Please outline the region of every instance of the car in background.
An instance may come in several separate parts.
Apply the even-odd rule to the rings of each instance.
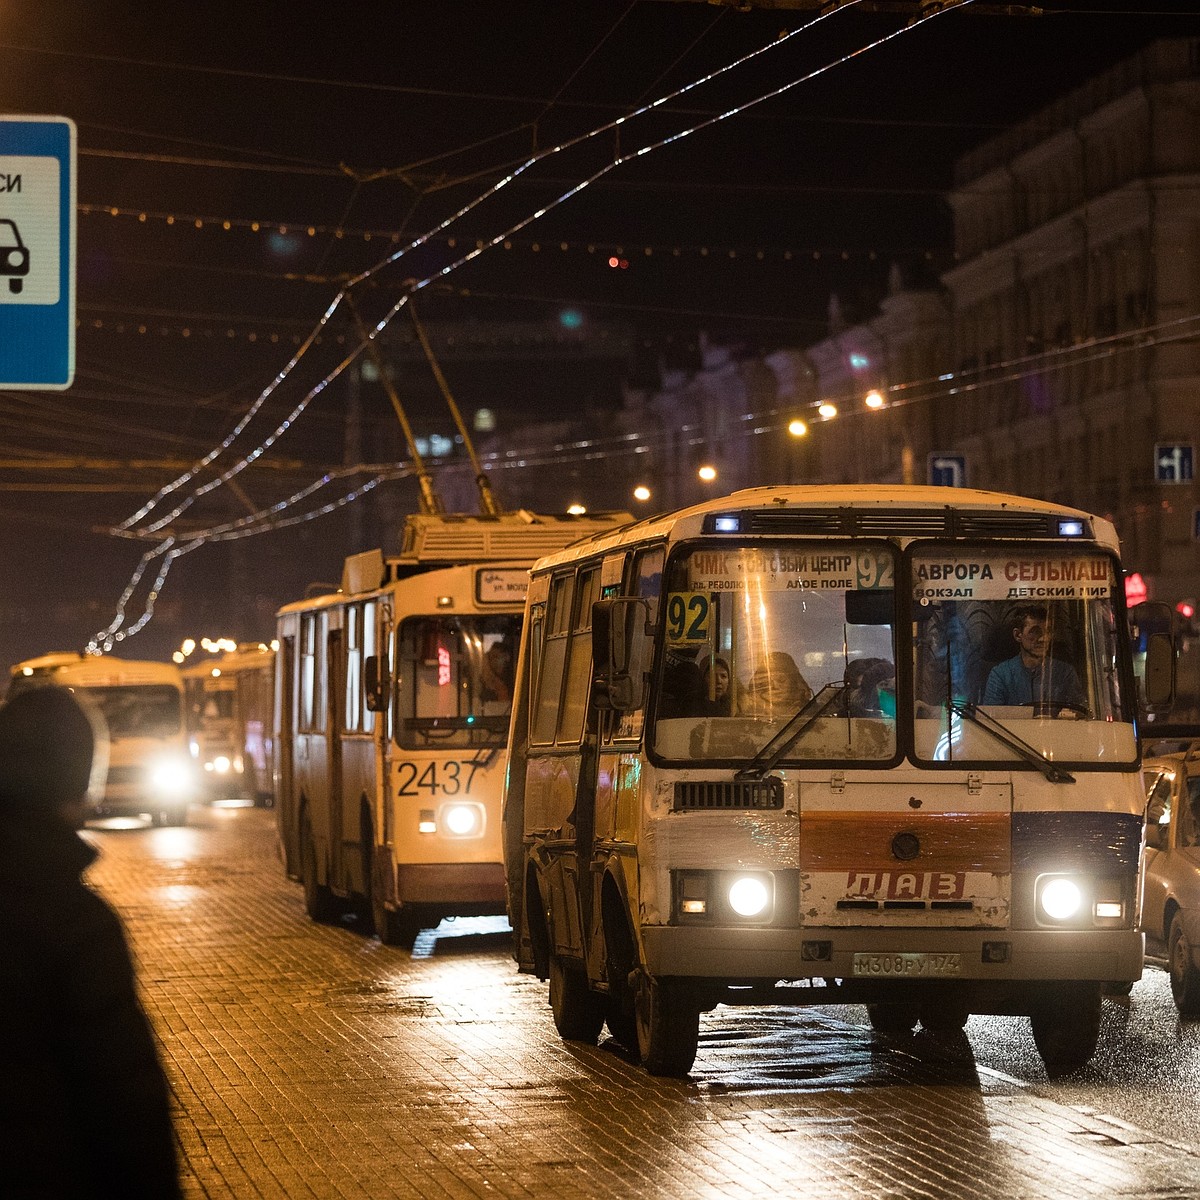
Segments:
[[[1168,752],[1143,759],[1143,770],[1147,793],[1146,834],[1143,864],[1142,930],[1146,934],[1148,954],[1161,953],[1167,961],[1173,998],[1181,1017],[1200,1017],[1200,738]]]

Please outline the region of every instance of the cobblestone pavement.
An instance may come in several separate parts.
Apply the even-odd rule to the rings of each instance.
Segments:
[[[1047,1098],[1015,1079],[978,1067],[969,1052],[885,1043],[832,1009],[719,1009],[704,1018],[696,1070],[686,1081],[651,1079],[611,1042],[592,1047],[562,1043],[553,1027],[543,983],[515,973],[502,921],[462,921],[422,935],[412,955],[363,936],[351,922],[321,927],[307,921],[299,887],[285,880],[276,852],[272,813],[251,809],[192,808],[188,827],[88,831],[103,854],[90,878],[121,910],[134,943],[145,999],[159,1036],[172,1087],[188,1197],[617,1198],[806,1197],[819,1199],[1193,1197],[1200,1195],[1200,1145],[1182,1144]]]

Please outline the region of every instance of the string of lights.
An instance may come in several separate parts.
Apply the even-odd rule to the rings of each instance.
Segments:
[[[827,261],[876,261],[896,255],[918,255],[932,262],[937,256],[956,261],[954,251],[938,251],[927,247],[775,246],[740,244],[631,243],[613,240],[561,238],[548,240],[532,238],[507,238],[499,247],[507,252],[583,254],[606,257],[612,254],[664,258],[677,258],[806,264]],[[157,212],[121,206],[78,204],[79,215],[117,217],[135,220],[140,224],[159,223],[184,230],[248,231],[263,236],[290,236],[314,239],[324,237],[342,241],[399,243],[404,235],[388,229],[352,229],[337,225],[178,213]],[[422,244],[437,243],[453,250],[472,241],[478,250],[485,247],[486,238],[467,239],[449,234],[430,235]],[[312,277],[314,282],[330,282],[320,277]]]
[[[632,118],[647,112],[771,50],[800,31],[795,31],[758,49],[663,98],[590,132],[539,153],[430,230],[350,280],[337,294],[306,341],[300,346],[285,367],[251,405],[230,434],[192,469],[165,485],[150,500],[117,527],[122,530],[131,528],[153,511],[161,501],[185,485],[233,444],[274,392],[290,374],[313,343],[316,337],[345,297],[347,289],[362,283],[445,230],[537,162],[564,149],[622,125]],[[540,217],[575,193],[569,192],[554,203],[501,235],[441,270],[436,277],[443,277]],[[435,275],[414,284],[370,334],[376,337],[403,307],[408,295],[429,284]],[[823,14],[801,29],[810,29],[831,14]],[[278,426],[271,436],[272,443],[283,432]],[[265,448],[260,445],[252,454],[255,458]],[[827,68],[821,68],[806,78],[811,78]],[[327,377],[317,390],[332,381]]]
[[[404,306],[408,298],[437,279],[442,279],[486,251],[532,224],[617,167],[682,139],[778,96],[906,33],[939,14],[939,8],[900,28],[770,91],[626,154],[620,154],[609,163],[509,229],[473,249],[439,271],[413,283],[407,292],[368,333],[368,339],[377,337]],[[223,453],[244,430],[268,398],[288,376],[336,310],[349,287],[353,287],[400,260],[404,255],[433,235],[443,233],[453,223],[512,181],[523,167],[503,178],[474,202],[452,215],[424,236],[386,256],[376,266],[350,280],[329,305],[314,330],[285,367],[252,404],[232,433],[193,468],[165,487],[117,528],[125,531],[144,519],[164,498],[195,478],[196,474]],[[363,348],[361,344],[296,406],[291,417],[279,425],[266,441],[211,483],[194,490],[191,498],[176,506],[171,515],[157,520],[147,531],[162,529],[194,500],[226,482],[265,452],[304,410],[308,402],[344,370]],[[793,32],[682,89],[676,95],[699,86],[791,38]],[[177,555],[177,547],[163,552],[162,580]],[[559,151],[569,143],[564,143],[530,159],[529,165]],[[636,111],[632,116],[651,111],[665,102],[665,98]],[[135,633],[143,627],[149,616],[145,614],[130,630]],[[802,29],[809,29],[832,13],[823,13]],[[624,117],[609,125],[609,129],[625,125],[630,118]],[[115,637],[123,620],[123,615],[109,632]],[[161,585],[158,581],[151,590],[156,596]],[[192,540],[196,545],[203,544],[203,536]],[[604,127],[586,136],[596,136]]]

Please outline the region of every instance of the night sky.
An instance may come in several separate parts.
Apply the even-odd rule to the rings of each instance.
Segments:
[[[832,291],[851,320],[872,315],[893,261],[911,285],[932,285],[953,259],[947,191],[956,157],[1158,36],[1200,36],[1200,2],[1049,3],[1039,17],[994,14],[1023,7],[976,4],[905,29],[914,6],[863,5],[814,23],[814,13],[656,0],[507,3],[472,0],[303,6],[269,2],[164,6],[91,0],[0,0],[0,113],[66,115],[79,126],[76,383],[67,393],[0,392],[0,457],[29,465],[0,467],[0,665],[50,649],[78,648],[107,623],[146,543],[106,533],[224,438],[286,364],[344,283],[486,195],[445,230],[355,289],[364,319],[378,321],[421,279],[416,306],[464,414],[491,408],[502,433],[518,442],[523,421],[615,408],[626,382],[654,385],[658,365],[693,362],[700,333],[757,352],[819,340]],[[120,653],[163,658],[186,636],[270,637],[272,611],[316,579],[337,580],[342,554],[386,540],[379,513],[412,507],[411,481],[377,488],[392,508],[365,507],[187,554],[171,570],[154,619]],[[361,388],[362,437],[348,438],[346,379],[327,386],[261,460],[190,506],[174,525],[182,538],[290,497],[332,467],[404,457],[387,399],[378,385]],[[240,461],[351,349],[354,331],[344,306],[243,435],[195,484]],[[418,433],[450,432],[435,384],[401,309],[383,342]],[[770,51],[618,128],[582,136],[777,41]],[[712,119],[849,56],[848,61],[724,121]],[[546,353],[540,333],[583,337],[588,355]],[[545,207],[546,213],[470,263],[438,273]],[[607,171],[614,160],[706,122],[709,126]],[[488,190],[534,153],[561,146],[505,188]],[[558,203],[581,180],[600,175],[584,192]],[[503,354],[462,349],[512,342]],[[318,494],[346,494],[355,479]]]

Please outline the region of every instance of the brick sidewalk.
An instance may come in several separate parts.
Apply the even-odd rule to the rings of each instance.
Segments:
[[[1194,1197],[1200,1193],[1200,1151],[1051,1101],[964,1058],[956,1062],[883,1043],[827,1010],[719,1010],[703,1019],[697,1068],[689,1081],[653,1080],[611,1043],[594,1048],[563,1044],[553,1028],[543,983],[517,974],[498,921],[464,921],[420,938],[413,956],[363,936],[352,925],[316,926],[304,916],[300,889],[282,877],[269,811],[193,808],[188,828],[89,832],[103,855],[90,877],[121,910],[135,946],[146,1003],[162,1040],[190,1197],[619,1198],[805,1197],[820,1200],[942,1198]]]

